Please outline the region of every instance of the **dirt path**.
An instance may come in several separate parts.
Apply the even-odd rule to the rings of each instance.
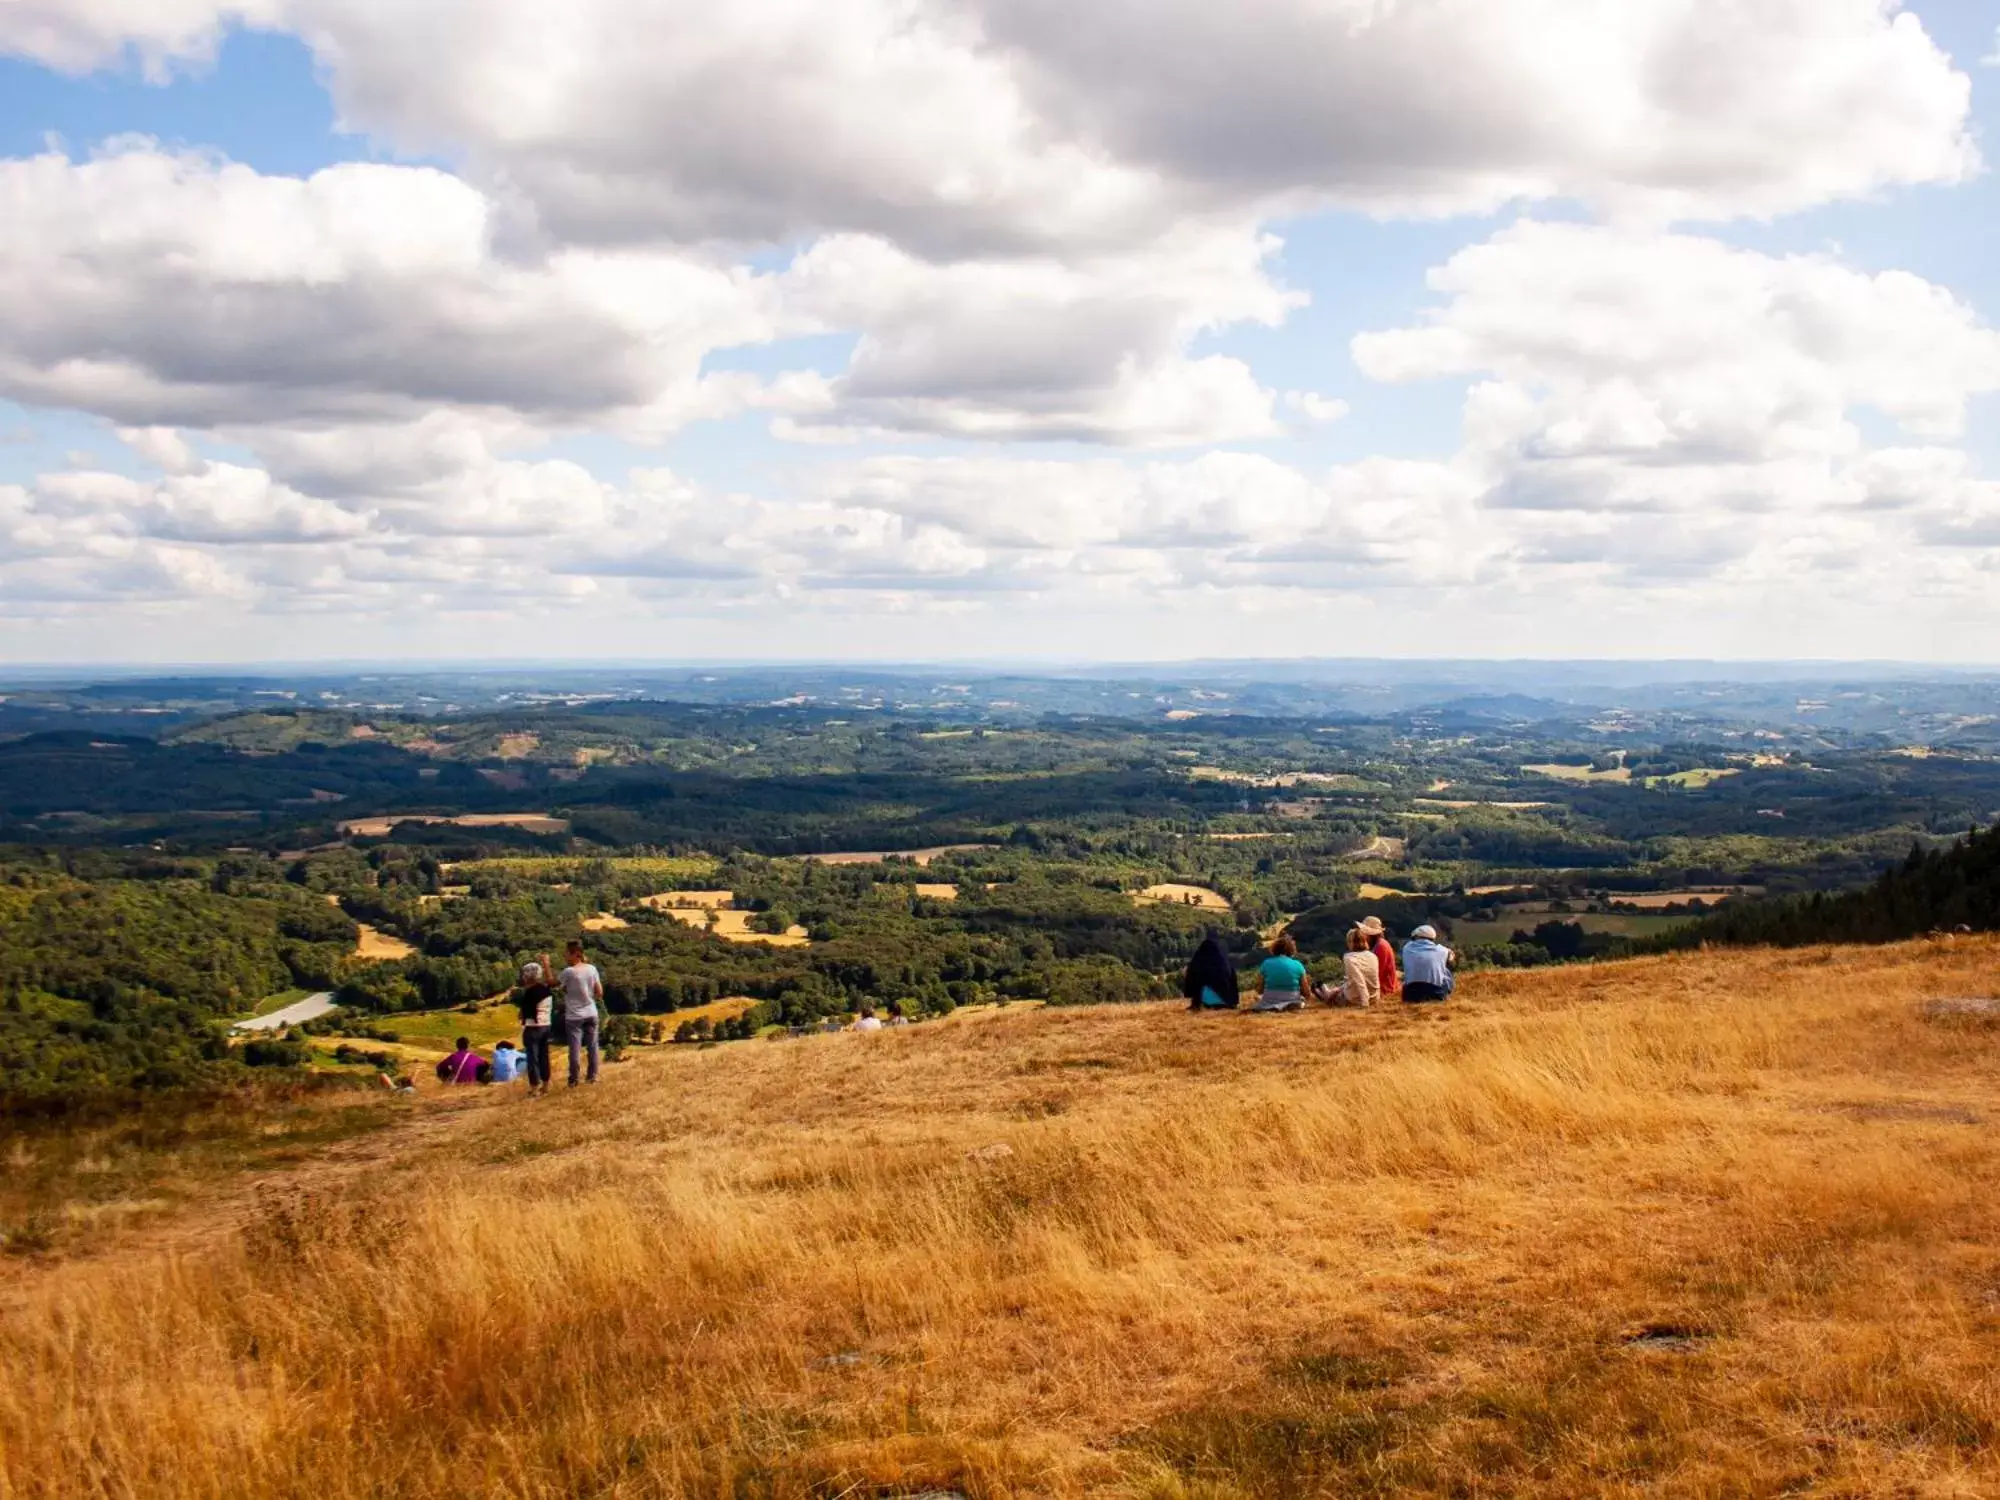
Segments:
[[[1406,852],[1406,840],[1377,835],[1367,844],[1340,857],[1346,860],[1400,860]]]

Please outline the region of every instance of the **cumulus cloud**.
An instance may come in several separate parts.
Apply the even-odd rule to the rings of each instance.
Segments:
[[[1263,0],[1221,8],[1202,0],[863,0],[824,6],[797,0],[575,0],[555,11],[536,0],[271,0],[226,4],[187,0],[18,0],[0,18],[0,46],[72,68],[107,59],[128,39],[154,57],[206,53],[218,23],[233,16],[298,32],[316,50],[350,124],[411,150],[465,152],[487,181],[507,183],[548,231],[565,240],[791,240],[822,231],[876,234],[935,258],[1119,244],[1212,208],[1283,201],[1426,213],[1492,209],[1511,200],[1568,197],[1654,218],[1769,214],[1904,183],[1960,181],[1978,160],[1965,127],[1970,84],[1896,0]]]
[[[1868,275],[1827,256],[1769,256],[1682,234],[1527,221],[1459,253],[1428,278],[1444,300],[1411,326],[1357,336],[1352,351],[1363,371],[1385,382],[1470,376],[1461,465],[1483,477],[1482,512],[1511,537],[1510,556],[1525,567],[1586,568],[1634,580],[1802,578],[1816,571],[1867,568],[1916,544],[1977,544],[1991,489],[1969,479],[1964,452],[1937,446],[1870,451],[1855,416],[1871,408],[1917,439],[1952,438],[1962,431],[1970,398],[2000,390],[2000,336],[1946,290],[1903,272]]]
[[[1077,8],[1044,0],[813,6],[780,0],[715,9],[678,0],[584,0],[554,24],[534,0],[439,0],[389,11],[355,0],[292,0],[287,17],[321,52],[351,122],[413,147],[459,149],[524,197],[542,223],[564,239],[788,240],[821,231],[874,233],[934,258],[1105,248],[1231,205],[1335,203],[1387,212],[1456,212],[1557,195],[1660,216],[1769,213],[1903,183],[1959,180],[1977,163],[1964,126],[1970,88],[1913,17],[1880,0],[1638,0],[1612,8],[1590,1],[1278,0],[1221,9],[1192,0]]]
[[[149,78],[164,81],[175,63],[199,63],[211,57],[225,25],[233,21],[264,22],[276,15],[276,7],[258,0],[222,5],[213,0],[11,0],[0,12],[0,50],[68,72],[85,72],[134,54]]]
[[[370,472],[462,462],[466,444],[524,444],[548,432],[587,429],[657,440],[692,422],[759,408],[794,417],[804,437],[850,429],[1177,445],[1270,434],[1273,398],[1239,361],[1186,354],[1197,334],[1240,322],[1277,323],[1296,302],[1265,271],[1274,243],[1249,224],[1204,227],[1084,261],[931,263],[880,240],[841,235],[817,243],[780,272],[755,272],[700,251],[566,249],[511,258],[498,242],[494,205],[468,184],[436,169],[352,163],[293,180],[138,142],[80,164],[57,154],[0,163],[0,394],[26,403],[83,408],[135,427],[179,426],[224,431],[245,441],[288,478],[362,481]],[[767,378],[703,367],[718,351],[826,330],[860,333],[852,365],[831,382],[808,370]]]
[[[311,47],[349,129],[453,168],[365,162],[293,179],[128,139],[94,156],[0,161],[0,399],[101,416],[155,478],[106,475],[92,460],[0,492],[0,595],[233,600],[275,610],[618,608],[664,597],[723,606],[775,599],[1139,598],[1176,588],[1255,604],[1404,589],[1532,596],[1551,577],[1614,590],[1858,588],[1906,563],[1956,589],[1990,574],[2000,501],[1956,447],[1972,400],[2000,388],[2000,345],[1970,307],[1918,276],[1863,273],[1830,256],[1764,256],[1664,226],[1786,211],[1974,173],[1966,80],[1895,0],[1147,0],[869,0],[695,5],[692,0],[17,0],[0,6],[0,50],[65,68],[200,69],[230,24],[287,30]],[[1453,215],[1555,201],[1582,206],[1592,223],[1520,222],[1433,271],[1434,308],[1350,346],[1374,380],[1467,382],[1460,450],[1306,471],[1260,453],[1023,461],[996,445],[1050,442],[1158,450],[1280,440],[1349,415],[1340,398],[1270,385],[1218,332],[1280,327],[1303,301],[1282,279],[1271,223],[1330,206],[1383,215]],[[693,423],[762,413],[799,467],[740,494],[660,471],[596,473],[549,442],[583,432],[658,444]],[[788,340],[833,337],[846,352],[826,367],[790,368]],[[1870,450],[1867,411],[1900,428],[1896,447]],[[875,453],[905,439],[933,439],[926,458]]]
[[[687,255],[565,252],[525,265],[495,254],[489,203],[465,182],[433,169],[364,164],[334,166],[305,179],[273,177],[201,156],[167,153],[140,142],[80,164],[56,154],[0,163],[0,393],[24,402],[82,408],[137,425],[223,426],[233,423],[413,421],[440,405],[526,415],[543,424],[674,425],[675,407],[698,408],[705,397],[699,362],[714,348],[771,337],[771,314],[756,275]]]

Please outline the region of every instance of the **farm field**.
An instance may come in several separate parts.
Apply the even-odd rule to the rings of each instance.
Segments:
[[[665,906],[657,908],[688,926],[701,929],[730,942],[764,944],[775,947],[803,947],[809,943],[809,935],[804,927],[794,924],[781,934],[754,931],[748,925],[753,913],[716,906],[689,906]]]
[[[1301,786],[1309,786],[1330,789],[1367,790],[1371,783],[1353,774],[1293,771],[1264,774],[1233,771],[1210,765],[1197,765],[1189,768],[1187,774],[1193,780],[1218,782],[1262,789],[1288,789]]]
[[[979,851],[996,847],[989,844],[970,843],[934,846],[922,849],[810,854],[799,856],[804,861],[831,865],[876,864],[892,859],[907,860],[919,866],[928,866],[937,858],[950,854]]]
[[[363,1116],[372,1132],[293,1130],[284,1161],[212,1162],[206,1184],[60,1252],[0,1262],[0,1493],[186,1497],[728,1494],[749,1473],[761,1494],[1234,1500],[1313,1495],[1982,1495],[2000,1490],[2000,1400],[1991,1377],[2000,1214],[2000,1029],[1925,1012],[1932,998],[1994,992],[2000,943],[1982,940],[1738,955],[1726,972],[1698,956],[1467,977],[1449,1007],[1198,1017],[1171,1003],[1061,1010],[1024,1007],[877,1036],[638,1051],[597,1089],[526,1103],[514,1091],[440,1090]]]
[[[534,833],[559,834],[569,832],[570,821],[544,814],[506,813],[502,814],[466,814],[450,815],[406,814],[347,820],[336,825],[341,833],[354,837],[387,837],[398,824],[407,823],[434,825],[449,825],[469,829],[511,827]]]
[[[1229,902],[1217,892],[1202,887],[1176,883],[1162,883],[1147,887],[1135,893],[1134,900],[1142,904],[1159,904],[1182,905],[1213,911],[1230,911]]]
[[[1631,782],[1632,778],[1630,770],[1622,766],[1598,771],[1587,765],[1545,763],[1522,766],[1522,772],[1565,781],[1619,783]]]
[[[657,893],[641,898],[641,904],[657,910],[668,911],[695,909],[727,908],[734,900],[733,892],[726,890],[676,890]]]
[[[1733,898],[1761,894],[1763,888],[1748,886],[1690,888],[1671,891],[1635,893],[1607,893],[1607,899],[1614,905],[1645,910],[1687,904],[1697,899],[1711,906]]]
[[[959,886],[951,883],[934,883],[918,882],[911,887],[915,895],[929,899],[948,901],[957,901],[959,894]]]
[[[409,957],[415,952],[413,946],[401,939],[378,930],[368,924],[358,924],[357,942],[354,952],[358,958],[373,960],[397,960]]]

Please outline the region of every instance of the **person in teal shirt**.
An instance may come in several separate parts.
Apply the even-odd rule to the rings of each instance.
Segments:
[[[1302,1009],[1307,991],[1307,969],[1297,957],[1296,942],[1288,935],[1281,935],[1272,944],[1272,954],[1260,964],[1262,995],[1252,1008],[1257,1011],[1285,1011]]]

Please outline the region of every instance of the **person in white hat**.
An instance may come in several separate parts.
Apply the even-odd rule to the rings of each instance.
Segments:
[[[1435,928],[1422,924],[1414,930],[1403,951],[1404,986],[1403,997],[1405,1003],[1436,1003],[1447,999],[1456,985],[1451,966],[1454,960],[1453,951],[1440,943]]]
[[[1396,998],[1400,990],[1395,955],[1385,935],[1384,925],[1379,917],[1370,915],[1359,926],[1378,962],[1380,996],[1384,998]]]

